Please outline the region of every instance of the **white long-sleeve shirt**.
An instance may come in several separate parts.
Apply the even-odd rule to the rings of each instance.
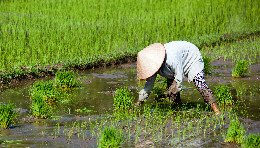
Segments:
[[[161,74],[160,75],[169,79],[173,79],[177,82],[177,86],[181,89],[181,84],[183,80],[184,76],[186,76],[187,77],[189,82],[193,80],[196,75],[204,69],[204,65],[202,57],[200,52],[198,48],[193,44],[189,42],[185,41],[173,41],[168,43],[164,44],[165,50],[166,48],[166,54],[165,59],[161,67],[158,71],[157,73],[147,79],[144,87],[139,93],[139,101],[143,101],[143,100],[147,99],[153,87],[157,74]]]

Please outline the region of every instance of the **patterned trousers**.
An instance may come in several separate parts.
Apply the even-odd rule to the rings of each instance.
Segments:
[[[193,80],[193,82],[195,86],[199,92],[202,96],[204,100],[205,103],[211,104],[215,102],[215,100],[213,96],[212,91],[211,91],[206,83],[204,76],[204,71],[202,71],[196,75]],[[179,102],[181,102],[180,96],[180,92],[175,93],[177,94],[172,94],[172,96],[168,96],[174,101],[178,103]],[[175,84],[174,79],[167,79],[167,87],[169,90],[170,86],[176,85]]]
[[[213,103],[214,101],[215,103],[215,98],[214,100],[213,95],[211,89],[209,89],[208,85],[206,83],[204,76],[204,71],[202,71],[196,75],[193,80],[193,82],[197,89],[200,93],[204,99],[204,103],[205,102],[209,104]]]

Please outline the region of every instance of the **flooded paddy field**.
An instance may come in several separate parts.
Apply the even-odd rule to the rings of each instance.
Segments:
[[[259,103],[260,36],[259,2],[254,0],[244,1],[239,0],[183,1],[174,0],[158,1],[137,0],[125,1],[67,0],[63,1],[47,0],[32,0],[28,1],[20,0],[12,1],[0,0],[0,122],[0,147],[98,147],[106,128],[119,130],[122,138],[118,140],[122,142],[121,147],[237,147],[241,145],[225,142],[227,132],[233,120],[237,119],[244,125],[246,137],[249,133],[259,133],[260,126]],[[124,88],[121,95],[122,99],[130,90],[133,96],[126,96],[136,101],[138,93],[143,84],[136,80],[136,68],[134,63],[122,65],[117,64],[136,60],[137,53],[149,44],[157,42],[166,43],[175,40],[186,40],[198,46],[202,52],[203,58],[209,59],[213,69],[212,74],[206,76],[207,83],[214,92],[216,86],[223,85],[232,91],[232,103],[227,106],[219,106],[223,114],[215,116],[205,103],[192,83],[184,82],[181,94],[183,104],[175,104],[164,98],[155,99],[158,94],[154,92],[146,103],[138,107],[126,101],[132,107],[120,111],[114,106],[117,90]],[[78,87],[61,92],[57,90],[56,75],[60,71],[74,69],[79,74],[75,77],[80,83]],[[236,62],[241,60],[250,65],[250,72],[245,77],[236,79],[232,78],[232,70]],[[107,65],[117,65],[116,67],[104,68],[96,68]],[[14,123],[1,121],[8,120],[14,119]],[[39,114],[33,112],[38,108]],[[77,71],[80,69],[88,69],[85,71]],[[13,110],[19,114],[14,116]]]
[[[230,70],[233,63],[219,59],[212,62],[214,69],[212,75],[206,76],[206,80],[210,88],[214,88],[217,84],[224,84],[230,87],[232,91],[232,96],[237,104],[235,110],[229,111],[224,108],[221,116],[215,116],[212,111],[208,109],[203,100],[195,88],[192,83],[184,82],[181,94],[182,101],[182,105],[173,105],[168,102],[164,102],[156,103],[152,95],[144,106],[138,107],[141,111],[135,111],[127,118],[117,118],[113,110],[113,97],[116,89],[122,87],[126,87],[131,90],[136,99],[139,87],[136,77],[135,64],[127,64],[116,67],[110,68],[95,69],[86,71],[80,71],[77,79],[81,81],[80,87],[75,89],[68,93],[62,104],[58,106],[54,116],[49,119],[34,119],[30,113],[30,98],[29,89],[35,80],[23,81],[8,86],[6,85],[1,88],[0,96],[1,102],[10,102],[15,104],[19,115],[14,125],[9,129],[1,130],[0,136],[0,147],[97,147],[98,140],[102,128],[106,126],[114,126],[122,130],[125,139],[123,147],[222,147],[239,146],[234,144],[224,143],[224,136],[228,127],[231,118],[236,114],[245,127],[247,133],[260,133],[260,83],[259,79],[260,73],[259,64],[253,64],[250,68],[250,75],[244,78],[235,79],[231,77]],[[53,79],[51,76],[43,80]]]

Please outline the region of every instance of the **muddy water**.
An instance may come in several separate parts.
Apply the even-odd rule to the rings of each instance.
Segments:
[[[43,120],[35,120],[30,117],[30,98],[28,90],[34,81],[25,81],[16,85],[2,88],[0,94],[0,102],[11,102],[15,104],[20,115],[14,127],[10,129],[0,131],[0,146],[3,147],[56,147],[96,147],[96,138],[88,138],[90,131],[86,130],[82,132],[69,131],[72,128],[77,126],[72,124],[76,121],[85,121],[87,122],[93,119],[101,118],[112,113],[113,105],[113,94],[116,88],[127,86],[131,90],[136,98],[139,89],[137,84],[135,66],[134,64],[127,64],[116,68],[98,69],[79,72],[79,76],[78,78],[81,82],[81,87],[72,91],[69,95],[67,101],[61,106],[60,106],[53,119]],[[215,69],[212,76],[206,76],[207,84],[212,88],[219,84],[225,84],[231,87],[234,90],[233,97],[239,100],[244,100],[245,106],[241,106],[241,110],[244,110],[248,113],[239,115],[247,127],[249,133],[260,133],[260,85],[259,65],[252,65],[253,69],[248,77],[240,79],[234,79],[230,76],[232,64],[221,60],[213,63]],[[195,103],[203,103],[203,100],[193,85],[185,81],[183,84],[182,101],[185,103],[191,102]],[[201,146],[220,146],[223,141],[216,141],[212,140],[200,145]],[[79,109],[86,109],[90,112],[79,112]],[[147,103],[152,103],[153,99],[151,97]],[[63,133],[58,132],[63,131]]]

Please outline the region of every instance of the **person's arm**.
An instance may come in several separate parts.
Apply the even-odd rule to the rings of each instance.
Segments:
[[[146,82],[144,87],[139,93],[139,97],[138,101],[145,101],[149,96],[153,87],[157,74],[157,73],[152,76],[146,79]]]
[[[176,88],[177,88],[178,91],[181,91],[181,84],[183,80],[183,68],[181,64],[182,63],[178,63],[178,64],[175,70],[175,79],[174,80],[177,84]]]

